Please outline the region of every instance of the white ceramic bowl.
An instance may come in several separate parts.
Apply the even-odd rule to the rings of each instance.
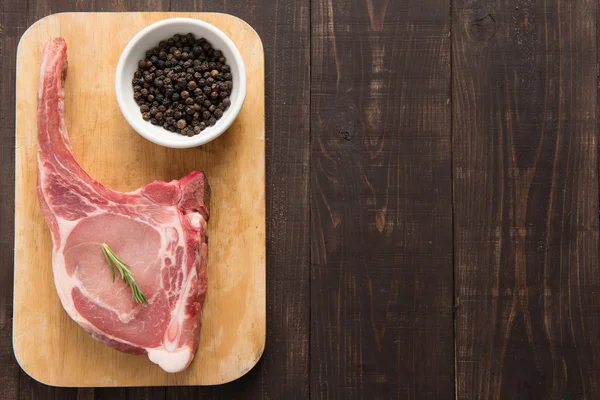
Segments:
[[[121,110],[127,121],[137,133],[149,140],[160,145],[173,148],[188,148],[198,146],[212,141],[228,129],[237,116],[243,104],[246,93],[246,73],[243,60],[238,50],[232,41],[220,30],[211,24],[197,19],[187,18],[173,18],[157,22],[143,29],[130,41],[120,56],[116,72],[115,85],[117,100]],[[231,104],[214,126],[208,127],[199,134],[191,137],[168,131],[161,127],[153,125],[148,121],[143,120],[139,107],[133,98],[133,90],[132,81],[134,73],[137,69],[139,60],[144,59],[146,51],[158,45],[161,40],[169,39],[175,34],[186,34],[190,32],[198,38],[204,38],[216,49],[222,51],[231,69],[233,86],[230,98]]]

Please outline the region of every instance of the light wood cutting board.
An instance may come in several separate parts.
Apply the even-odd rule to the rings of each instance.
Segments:
[[[128,386],[207,385],[226,383],[243,375],[255,365],[263,352],[265,341],[265,204],[264,55],[260,38],[248,24],[231,15],[200,13],[66,13],[53,15],[39,21],[26,31],[19,44],[17,53],[16,172],[14,307],[13,345],[16,357],[24,371],[42,383],[58,386]],[[131,191],[154,179],[169,180],[178,179],[194,169],[205,170],[212,188],[211,216],[208,226],[209,241],[208,286],[200,343],[195,359],[186,371],[176,374],[167,374],[145,357],[120,353],[94,340],[67,316],[55,291],[51,269],[51,238],[39,208],[36,190],[37,164],[36,98],[40,57],[44,43],[53,36],[63,36],[67,41],[69,66],[66,84],[65,106],[69,135],[77,158],[90,175],[114,190]],[[119,56],[128,42],[139,30],[156,21],[177,16],[198,18],[213,24],[225,32],[239,48],[246,65],[248,85],[245,103],[236,121],[228,131],[214,142],[198,148],[183,150],[167,149],[151,143],[135,133],[120,113],[114,93],[114,74]]]

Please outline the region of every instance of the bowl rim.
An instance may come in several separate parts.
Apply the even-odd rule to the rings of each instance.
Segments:
[[[246,80],[246,71],[243,59],[238,49],[230,38],[217,27],[205,21],[195,18],[175,17],[161,20],[147,26],[138,32],[128,43],[122,52],[117,65],[115,79],[115,91],[120,110],[130,126],[141,136],[156,144],[172,148],[189,148],[203,145],[219,137],[229,128],[237,117],[244,103],[247,89]],[[133,101],[133,98],[129,100],[125,98],[125,94],[120,90],[125,80],[124,69],[134,47],[144,36],[165,26],[179,24],[181,23],[190,23],[211,32],[220,38],[231,51],[239,72],[239,91],[228,109],[227,115],[218,120],[209,134],[201,134],[190,137],[184,137],[184,140],[171,140],[165,135],[157,135],[152,129],[148,129],[147,122],[140,117],[135,117],[127,110],[126,105],[128,101]],[[151,124],[151,128],[164,129]],[[172,132],[164,132],[170,134]]]

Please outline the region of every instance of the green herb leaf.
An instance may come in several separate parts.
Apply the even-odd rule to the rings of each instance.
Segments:
[[[107,244],[103,243],[101,246],[104,255],[111,270],[113,281],[115,280],[115,267],[126,285],[132,289],[132,299],[139,304],[148,303],[146,296],[137,285],[129,268],[123,261],[121,261]]]

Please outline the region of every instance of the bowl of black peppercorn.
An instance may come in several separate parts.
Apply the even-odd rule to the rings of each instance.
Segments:
[[[213,25],[197,19],[187,18],[173,18],[157,22],[140,31],[123,50],[117,66],[115,82],[117,101],[126,120],[138,134],[157,144],[173,148],[187,148],[199,146],[217,138],[229,128],[241,110],[246,94],[246,73],[244,63],[239,51],[229,37]]]

